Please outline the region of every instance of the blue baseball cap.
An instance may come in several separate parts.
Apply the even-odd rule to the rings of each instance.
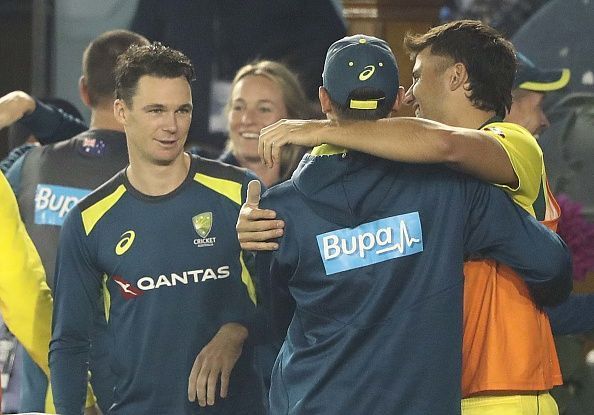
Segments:
[[[513,89],[521,89],[540,92],[547,92],[561,89],[567,85],[570,79],[570,70],[566,69],[544,70],[538,67],[524,55],[520,52],[516,53],[518,64],[516,75],[514,80]]]
[[[339,39],[329,47],[326,57],[322,77],[323,83],[332,101],[350,108],[360,110],[374,110],[378,108],[380,101],[394,102],[399,88],[399,74],[395,57],[389,46],[384,40],[369,36],[360,34]],[[365,87],[372,88],[382,92],[377,96],[362,100],[351,98],[352,91]]]

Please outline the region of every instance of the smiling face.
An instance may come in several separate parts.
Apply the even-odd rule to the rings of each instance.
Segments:
[[[232,150],[234,155],[242,165],[247,162],[259,162],[258,149],[258,140],[261,129],[279,120],[288,116],[281,88],[273,81],[265,76],[257,75],[249,75],[237,82],[232,90],[231,103],[228,118],[229,134],[232,145]]]
[[[436,121],[443,122],[447,119],[448,105],[448,79],[447,72],[448,62],[447,58],[432,54],[429,47],[417,54],[413,69],[413,82],[406,94],[405,103],[413,106],[416,116]]]
[[[126,134],[130,159],[131,163],[140,163],[162,165],[169,165],[181,157],[191,121],[192,107],[192,101],[190,85],[184,76],[173,78],[164,78],[145,75],[139,79],[135,93],[129,106],[121,99],[116,100],[114,108],[116,119],[123,124]]]

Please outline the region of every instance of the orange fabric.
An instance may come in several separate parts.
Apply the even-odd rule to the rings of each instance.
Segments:
[[[470,261],[465,264],[463,360],[462,391],[463,397],[486,391],[508,390],[512,391],[547,390],[562,383],[561,373],[549,321],[547,315],[536,307],[532,301],[526,285],[509,267],[498,264],[491,260]],[[560,214],[560,209],[547,184],[547,212],[546,219],[543,223],[552,230],[556,230]]]

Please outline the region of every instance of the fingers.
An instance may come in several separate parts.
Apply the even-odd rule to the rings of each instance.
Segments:
[[[286,134],[286,126],[291,121],[289,120],[281,119],[273,124],[262,129],[260,134],[258,150],[260,157],[265,165],[271,168],[276,164],[274,163],[280,161],[280,150],[283,145],[288,143],[284,138]],[[272,156],[276,153],[276,157]]]
[[[194,402],[197,396],[197,388],[198,376],[200,372],[202,364],[200,354],[196,358],[191,370],[188,382],[188,399],[192,402]]]
[[[252,207],[257,208],[259,204],[261,192],[261,183],[257,180],[251,180],[248,185],[247,194],[247,199],[246,204]]]
[[[272,231],[284,228],[284,221],[280,220],[272,220],[260,218],[259,217],[253,218],[250,217],[249,220],[245,218],[240,218],[237,223],[236,230],[240,233],[248,233],[268,231]],[[282,235],[282,233],[278,234],[275,233],[270,237],[275,238]],[[256,241],[263,241],[266,239],[253,239]],[[247,241],[247,239],[242,239],[240,236],[239,241]]]
[[[226,398],[228,394],[229,383],[230,373],[232,373],[228,370],[223,370],[221,373],[220,398]]]
[[[211,370],[208,375],[207,388],[206,392],[207,402],[208,405],[211,406],[215,404],[217,384],[219,379],[220,371],[218,370]]]
[[[278,250],[279,246],[277,242],[240,242],[240,246],[243,250],[256,251],[273,251]]]
[[[198,375],[196,385],[196,395],[198,399],[198,402],[201,407],[205,407],[207,403],[207,390],[209,374],[210,371],[204,366],[202,366]]]

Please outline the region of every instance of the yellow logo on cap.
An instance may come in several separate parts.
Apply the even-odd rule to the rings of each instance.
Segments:
[[[375,70],[375,66],[373,65],[369,65],[364,68],[364,69],[359,75],[359,80],[364,81],[368,80],[374,74]]]
[[[131,246],[135,238],[135,232],[131,230],[129,230],[121,235],[121,239],[118,243],[115,248],[115,251],[118,256],[123,255]]]

